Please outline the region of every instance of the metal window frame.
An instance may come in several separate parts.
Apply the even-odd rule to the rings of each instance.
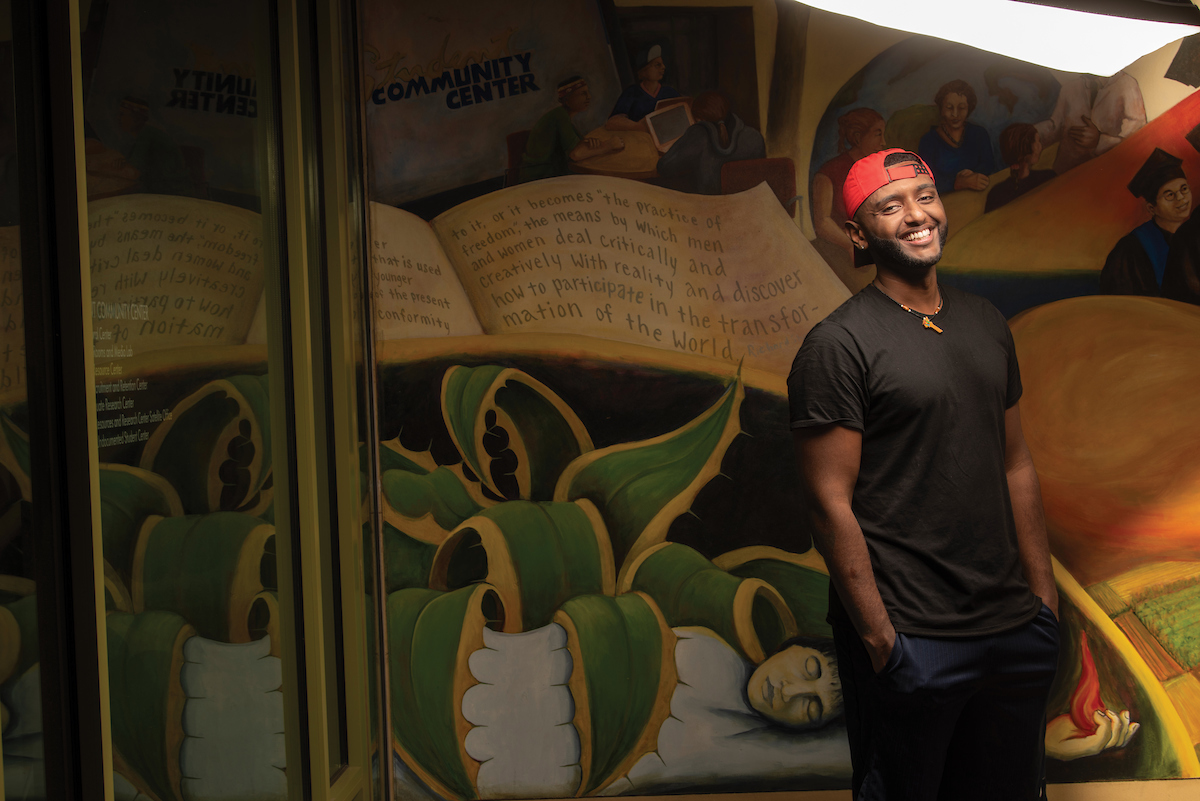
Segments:
[[[98,473],[91,468],[97,458],[89,273],[79,267],[87,261],[85,172],[83,156],[82,93],[78,7],[74,0],[15,0],[12,4],[15,96],[20,173],[21,239],[28,389],[30,440],[38,444],[31,452],[32,511],[37,547],[37,594],[46,789],[49,798],[92,801],[112,797],[112,783],[100,527]]]
[[[281,590],[297,608],[281,611],[286,629],[298,633],[291,650],[302,640],[304,649],[285,661],[285,676],[303,669],[307,686],[300,694],[307,709],[307,724],[290,726],[291,731],[305,730],[308,759],[301,758],[301,736],[289,740],[288,764],[304,764],[305,789],[292,789],[293,798],[366,799],[371,797],[370,737],[366,674],[361,525],[359,521],[358,442],[354,354],[346,322],[352,319],[346,254],[346,174],[337,153],[345,140],[337,103],[341,97],[340,3],[324,0],[311,3],[321,40],[313,44],[302,24],[298,0],[281,0],[278,6],[281,130],[280,166],[284,185],[287,251],[292,278],[289,284],[292,389],[295,420],[296,482],[292,499],[299,542],[289,570],[281,564]],[[332,678],[326,675],[324,651],[332,634],[323,625],[320,551],[322,524],[332,514],[336,519],[341,570],[341,620],[345,659],[347,765],[333,776],[326,757],[330,727],[325,696]],[[305,141],[301,104],[319,97],[330,105],[316,110],[321,128],[317,143]],[[301,83],[300,58],[314,58],[309,45],[316,44],[327,57],[318,59],[317,87]],[[319,192],[324,219],[308,219],[305,192]],[[330,470],[323,470],[318,459],[329,425],[333,428]],[[306,168],[313,147],[320,147],[318,176]],[[282,579],[301,580],[298,592],[286,594]],[[326,259],[331,280],[322,288],[320,259]],[[313,253],[309,243],[324,240],[325,253]],[[311,228],[324,222],[322,236],[311,238]],[[329,498],[336,508],[322,510],[320,498]],[[322,328],[322,318],[328,318],[328,330]]]

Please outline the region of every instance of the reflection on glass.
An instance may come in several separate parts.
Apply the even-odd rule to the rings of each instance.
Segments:
[[[27,433],[27,397],[22,276],[21,267],[10,6],[0,2],[0,141],[0,723],[3,785],[0,796],[8,801],[31,801],[45,796],[35,571],[35,555],[30,510],[31,494],[30,445]]]
[[[84,20],[85,125],[91,286],[114,775],[117,798],[285,798],[287,794],[274,508],[273,436],[282,436],[282,422],[271,420],[267,359],[263,299],[269,256],[263,240],[279,236],[259,213],[273,188],[264,181],[271,145],[261,98],[271,96],[270,30],[264,1],[188,3],[181,0],[112,0],[92,4]]]

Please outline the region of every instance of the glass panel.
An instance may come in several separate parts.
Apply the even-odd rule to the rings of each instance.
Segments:
[[[271,6],[266,0],[217,0],[200,4],[178,0],[95,0],[82,17],[88,212],[100,482],[104,547],[114,780],[117,798],[246,797],[287,798],[283,673],[277,555],[293,538],[275,527],[275,486],[286,481],[287,465],[272,464],[288,424],[271,414],[283,406],[270,392],[282,384],[267,368],[288,346],[269,337],[265,296],[283,293],[279,219],[270,213],[282,206],[277,178],[276,97]]]
[[[46,791],[44,766],[35,573],[35,553],[30,505],[31,500],[30,443],[28,437],[26,367],[17,171],[18,159],[15,129],[11,4],[0,2],[0,720],[2,764],[0,771],[0,798],[15,801],[44,798]]]

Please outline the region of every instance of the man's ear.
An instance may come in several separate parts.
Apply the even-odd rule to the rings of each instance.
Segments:
[[[845,229],[852,242],[857,249],[865,249],[868,245],[866,237],[859,224],[853,220],[847,220],[845,223]]]

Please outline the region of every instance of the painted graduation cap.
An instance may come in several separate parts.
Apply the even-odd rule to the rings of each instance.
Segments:
[[[1182,168],[1182,160],[1159,147],[1154,150],[1128,184],[1128,190],[1134,195],[1152,204],[1156,201],[1159,189],[1169,181],[1186,177]]]

